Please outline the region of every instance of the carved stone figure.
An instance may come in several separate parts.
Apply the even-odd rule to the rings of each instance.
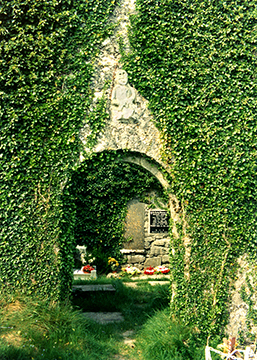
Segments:
[[[128,77],[127,72],[121,69],[117,71],[116,80],[116,84],[113,90],[111,102],[112,108],[112,118],[115,122],[115,120],[126,120],[136,118],[135,113],[136,107],[134,103],[136,96],[135,90],[128,84]]]

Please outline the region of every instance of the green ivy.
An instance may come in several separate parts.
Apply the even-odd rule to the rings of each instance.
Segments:
[[[133,84],[149,101],[149,106],[165,141],[164,160],[171,165],[171,177],[172,191],[178,198],[186,216],[187,233],[192,240],[190,246],[190,258],[186,259],[182,223],[179,238],[173,239],[171,261],[173,272],[172,277],[176,292],[172,302],[172,312],[184,319],[186,323],[194,324],[200,332],[199,338],[222,333],[227,320],[227,303],[229,290],[235,267],[236,259],[242,254],[247,252],[255,256],[256,242],[256,191],[257,187],[256,174],[256,141],[257,137],[256,114],[256,59],[256,40],[257,36],[256,19],[256,2],[249,0],[224,1],[190,0],[137,0],[137,14],[131,17],[130,40],[131,50],[128,54],[123,51],[123,62]]]
[[[0,145],[0,221],[1,225],[0,254],[0,289],[11,292],[15,289],[26,293],[37,292],[53,299],[65,298],[70,289],[72,278],[74,238],[72,228],[75,221],[75,209],[72,203],[67,207],[68,187],[71,170],[78,161],[80,149],[79,131],[84,124],[91,121],[88,115],[92,97],[90,86],[93,70],[93,61],[99,45],[111,30],[111,26],[107,25],[107,21],[114,8],[116,1],[102,0],[95,1],[73,0],[11,0],[4,2],[0,9],[0,94],[1,98],[0,111],[1,120]],[[106,115],[98,111],[99,120]]]

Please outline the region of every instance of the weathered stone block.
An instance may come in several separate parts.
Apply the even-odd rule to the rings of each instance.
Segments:
[[[157,247],[153,245],[151,247],[150,254],[151,256],[162,255],[162,249],[161,247]]]
[[[151,243],[156,239],[152,236],[148,237],[145,237],[145,241],[146,241],[150,243]]]
[[[127,249],[144,249],[144,224],[145,206],[144,204],[137,201],[137,200],[133,200],[129,202],[128,206],[128,210],[126,218],[125,227],[125,231],[124,238],[127,239],[132,238],[133,240],[124,243],[124,248]]]
[[[169,255],[165,255],[163,256],[162,257],[162,264],[165,264],[170,262],[170,256]]]
[[[154,258],[147,258],[144,265],[145,268],[150,266],[154,267],[162,265],[161,264],[161,257],[156,257]]]
[[[169,246],[170,241],[166,239],[161,239],[163,240],[156,240],[154,243],[154,245],[158,246],[167,247]]]
[[[145,260],[145,256],[141,255],[131,255],[130,258],[129,262],[133,264],[138,263],[143,263]]]
[[[168,248],[152,245],[150,252],[151,257],[152,256],[163,255],[167,255],[169,253],[169,249]]]
[[[146,240],[144,244],[145,248],[145,249],[149,250],[151,246],[152,242],[153,241]]]

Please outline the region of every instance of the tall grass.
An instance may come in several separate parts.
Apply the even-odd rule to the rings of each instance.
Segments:
[[[0,360],[36,360],[40,359],[47,360],[73,360],[110,359],[110,356],[115,353],[115,344],[100,341],[97,332],[93,333],[89,323],[79,311],[74,311],[70,305],[52,303],[48,304],[41,300],[34,298],[28,298],[16,296],[11,302],[6,302],[1,298],[0,305],[1,326],[0,329]]]
[[[111,282],[116,289],[116,293],[100,292],[85,293],[77,291],[73,294],[72,302],[65,304],[48,303],[34,297],[29,297],[16,296],[8,301],[0,297],[0,360],[110,360],[119,359],[134,360],[138,359],[143,360],[203,360],[202,353],[195,345],[194,335],[191,330],[172,320],[169,315],[169,284],[151,286],[146,282],[140,281],[135,288],[125,286],[120,279]],[[81,311],[121,311],[125,322],[102,325],[87,319]],[[131,348],[125,344],[122,334],[132,329],[133,336],[136,340],[135,347]]]
[[[137,337],[137,353],[140,359],[149,360],[204,360],[204,349],[196,347],[196,337],[191,329],[170,318],[170,313],[168,308],[157,312],[151,317],[147,321],[142,328]]]

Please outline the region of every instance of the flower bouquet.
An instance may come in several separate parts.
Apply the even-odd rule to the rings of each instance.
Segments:
[[[136,275],[141,273],[141,272],[138,268],[130,266],[129,264],[126,268],[122,268],[122,272],[125,274],[127,274],[131,276]]]
[[[145,275],[152,275],[156,272],[155,268],[154,268],[150,266],[151,267],[147,267],[144,272]]]
[[[112,271],[117,271],[117,269],[119,265],[119,263],[115,258],[109,257],[108,260],[108,265],[111,266]]]
[[[155,270],[157,274],[166,274],[170,272],[170,269],[164,266],[157,266],[159,267],[155,267]]]
[[[97,277],[96,268],[91,266],[92,265],[85,265],[87,266],[83,266],[80,270],[74,270],[73,272],[73,276],[74,280],[81,280],[92,279],[96,279]]]
[[[83,266],[81,270],[82,270],[83,273],[91,273],[91,271],[95,270],[94,267],[93,267],[90,265],[85,265],[87,266]]]

